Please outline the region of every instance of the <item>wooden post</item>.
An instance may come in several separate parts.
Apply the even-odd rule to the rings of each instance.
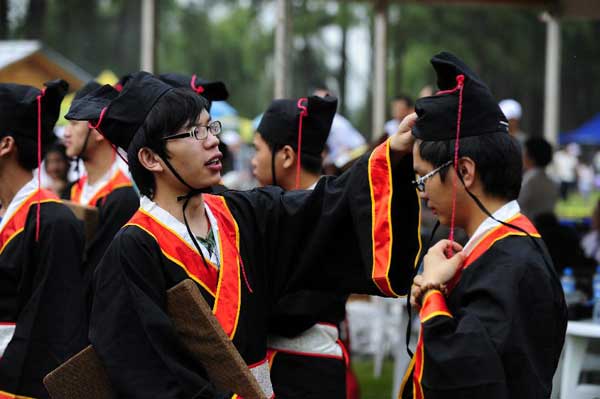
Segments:
[[[141,40],[140,63],[140,69],[152,73],[154,72],[155,62],[155,21],[156,5],[155,0],[142,0],[141,25]]]
[[[374,62],[373,66],[374,70],[373,89],[372,130],[370,138],[379,137],[384,131],[386,103],[386,83],[387,37],[387,22],[388,0],[376,0],[375,5],[374,38]]]
[[[544,114],[544,136],[551,144],[556,145],[560,129],[560,92],[561,76],[560,72],[561,66],[561,48],[560,23],[558,19],[548,13],[544,13],[542,17],[547,26],[546,45],[545,89]]]
[[[275,79],[274,86],[274,98],[284,98],[289,95],[290,75],[290,42],[289,38],[291,30],[291,21],[288,0],[277,0],[277,19],[275,41],[275,56],[274,75]]]

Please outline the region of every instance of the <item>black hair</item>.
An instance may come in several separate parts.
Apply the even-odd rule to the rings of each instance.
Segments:
[[[17,151],[17,160],[19,165],[23,168],[30,171],[35,169],[38,167],[37,158],[37,142],[36,140],[17,134],[5,133],[0,135],[0,139],[8,136],[13,137]],[[42,159],[44,158],[47,151],[56,141],[56,137],[53,133],[48,140],[42,141]],[[47,137],[43,137],[43,139],[47,139]]]
[[[520,147],[517,141],[504,131],[485,135],[460,138],[459,157],[469,157],[474,161],[484,190],[488,195],[509,200],[517,199],[520,191],[523,166]],[[444,141],[419,141],[419,149],[421,158],[436,167],[454,158],[454,139]],[[440,178],[444,181],[449,168],[444,168],[440,173]]]
[[[65,162],[70,162],[70,160],[66,153],[66,149],[65,145],[59,142],[56,142],[50,146],[49,147],[46,152],[46,156],[50,153],[58,153]]]
[[[188,123],[194,123],[203,110],[208,110],[208,104],[206,100],[188,88],[176,88],[163,95],[156,103],[146,117],[144,122],[134,136],[128,148],[128,160],[130,172],[141,194],[152,198],[156,188],[153,174],[142,165],[138,158],[138,153],[141,148],[147,147],[166,160],[170,158],[166,148],[166,141],[161,138],[175,133]]]
[[[321,173],[322,169],[322,158],[321,154],[318,155],[310,153],[302,152],[301,155],[301,168],[305,170],[310,173],[317,174]],[[263,138],[269,147],[273,155],[280,150],[287,144],[276,143],[272,142],[267,138]],[[295,144],[289,144],[297,154],[298,152]]]
[[[392,101],[404,101],[408,107],[412,107],[414,104],[414,103],[411,97],[407,95],[403,94],[401,94],[396,96],[395,96]]]
[[[529,138],[525,143],[525,150],[528,157],[532,161],[535,166],[543,168],[552,162],[553,154],[552,147],[548,141],[543,138],[539,137],[535,137],[533,138]]]

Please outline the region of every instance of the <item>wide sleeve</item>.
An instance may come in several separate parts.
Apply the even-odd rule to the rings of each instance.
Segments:
[[[247,230],[240,243],[256,256],[255,261],[265,268],[268,282],[276,296],[304,289],[362,293],[389,296],[406,294],[410,286],[411,277],[420,249],[419,224],[419,199],[411,182],[414,178],[411,156],[407,156],[394,163],[390,158],[389,140],[370,153],[362,157],[347,171],[339,177],[323,177],[312,191],[283,191],[272,186],[247,192],[228,192],[224,194],[232,207],[242,229]]]
[[[125,227],[114,239],[98,267],[94,277],[94,297],[91,315],[90,340],[106,369],[119,397],[136,398],[204,398],[227,397],[231,395],[217,393],[213,385],[208,382],[203,368],[183,346],[166,311],[166,292],[169,287],[164,277],[160,248],[152,238],[136,227]]]

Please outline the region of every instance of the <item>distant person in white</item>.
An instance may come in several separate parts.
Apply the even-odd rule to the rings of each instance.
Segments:
[[[526,141],[527,135],[521,130],[520,123],[522,116],[522,109],[521,104],[517,101],[513,99],[505,99],[500,101],[499,105],[502,111],[506,117],[509,123],[509,133],[514,137],[522,144]]]
[[[567,199],[570,192],[576,188],[577,184],[577,167],[579,163],[578,159],[578,155],[580,151],[579,147],[576,143],[572,143],[555,153],[552,168],[553,174],[560,183],[560,195],[563,200]]]
[[[599,199],[596,205],[591,219],[592,225],[592,230],[586,234],[583,238],[581,242],[581,246],[586,256],[593,259],[600,264],[600,201]]]
[[[349,121],[337,112],[334,117],[329,135],[326,144],[328,152],[323,164],[332,164],[339,168],[343,166],[354,158],[352,152],[362,147],[366,148],[367,143],[364,137],[359,131],[355,129]],[[317,88],[314,92],[315,96],[324,97],[331,93],[325,88]]]
[[[413,112],[414,108],[413,101],[409,96],[403,95],[398,96],[394,97],[390,104],[390,112],[392,119],[387,121],[384,126],[384,130],[388,137],[396,133],[399,125],[402,120],[409,114]]]

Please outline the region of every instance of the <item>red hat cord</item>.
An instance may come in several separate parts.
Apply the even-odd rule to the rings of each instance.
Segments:
[[[300,98],[297,103],[297,107],[301,110],[299,117],[298,138],[297,151],[298,157],[298,161],[296,167],[296,172],[295,189],[299,189],[300,187],[301,158],[302,134],[303,118],[307,116],[308,114],[307,106],[303,105],[302,102],[307,101],[307,98]]]
[[[98,120],[96,124],[95,125],[90,121],[88,121],[88,126],[90,129],[94,129],[98,131],[102,136],[106,137],[99,128],[106,112],[108,107],[104,107],[101,112]],[[128,160],[119,152],[117,147],[116,145],[111,143],[114,152],[113,154],[113,158],[115,153],[128,165]]]
[[[40,241],[39,240],[40,226],[40,218],[41,196],[41,174],[42,152],[42,125],[41,121],[42,111],[42,98],[45,93],[45,88],[43,88],[40,94],[36,97],[38,109],[37,116],[37,150],[38,182],[37,199],[36,222],[36,242]]]
[[[456,134],[454,149],[454,157],[453,164],[455,172],[453,179],[452,206],[449,240],[454,242],[456,206],[456,202],[458,179],[458,158],[460,141],[460,130],[462,114],[462,105],[464,82],[465,76],[461,74],[456,76],[457,86],[450,90],[436,92],[436,95],[453,93],[457,91],[459,92]],[[452,247],[448,247],[446,255],[450,258],[453,254]]]
[[[190,84],[191,88],[198,94],[200,94],[204,92],[205,90],[203,86],[199,85],[197,87],[196,82],[196,75],[194,74],[191,79]]]

